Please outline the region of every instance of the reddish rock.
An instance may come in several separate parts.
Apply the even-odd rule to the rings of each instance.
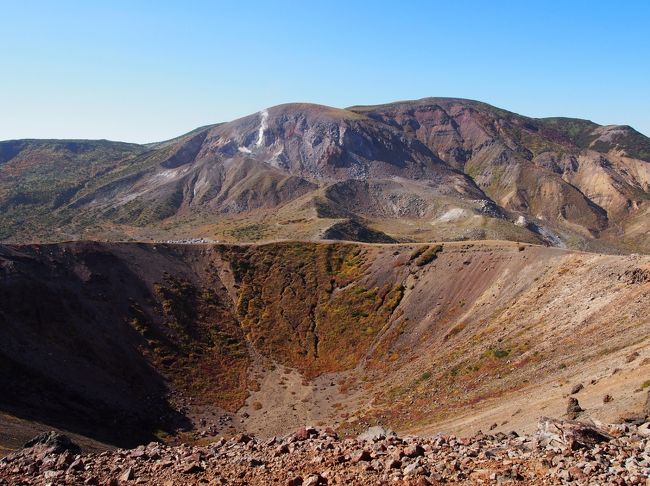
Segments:
[[[371,459],[371,454],[366,450],[355,450],[351,455],[351,460],[356,463],[358,463],[364,461],[370,461]]]
[[[118,480],[122,482],[130,481],[134,479],[135,477],[133,470],[130,466],[119,476]]]
[[[195,474],[203,471],[205,469],[198,463],[194,462],[187,465],[182,469],[182,473],[185,474]]]
[[[398,460],[394,458],[391,458],[386,461],[385,466],[386,469],[399,469],[401,466],[401,461]]]
[[[293,434],[293,438],[298,441],[304,441],[309,439],[310,438],[310,434],[307,428],[303,427],[299,429]]]
[[[424,454],[424,449],[418,444],[411,444],[404,449],[404,455],[410,458],[414,458],[416,457],[423,456]]]
[[[233,438],[235,442],[239,443],[243,443],[245,444],[251,441],[252,437],[246,434],[242,433],[240,433]]]

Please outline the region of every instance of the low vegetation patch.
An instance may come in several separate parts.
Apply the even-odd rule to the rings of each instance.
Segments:
[[[423,254],[429,247],[426,245],[417,248],[412,252],[409,258],[409,261],[413,261],[415,260]]]
[[[249,362],[244,337],[236,319],[226,304],[227,298],[210,287],[199,288],[191,282],[167,275],[164,281],[154,285],[162,321],[160,326],[143,323],[143,317],[137,310],[133,310],[136,329],[145,327],[144,336],[152,336],[149,341],[151,345],[150,358],[174,384],[174,388],[194,398],[196,403],[214,403],[232,412],[242,406],[246,397],[246,372]],[[156,333],[148,328],[157,329]]]
[[[510,353],[510,349],[502,349],[498,348],[491,351],[492,355],[496,358],[500,358],[499,359],[507,357]]]
[[[417,266],[422,266],[426,265],[430,263],[437,258],[438,253],[440,253],[443,249],[443,245],[435,245],[428,248],[423,252],[418,257],[415,262]]]
[[[350,369],[356,365],[378,334],[384,327],[402,298],[404,289],[400,284],[395,285],[367,286],[360,283],[366,267],[366,251],[357,246],[344,244],[325,245],[300,243],[287,243],[246,249],[233,249],[228,257],[240,288],[237,313],[248,338],[258,350],[286,365],[297,368],[310,377],[326,372]]]

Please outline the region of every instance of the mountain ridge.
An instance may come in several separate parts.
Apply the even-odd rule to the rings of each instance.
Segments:
[[[262,241],[266,239],[319,239],[329,232],[354,240],[365,234],[384,234],[387,239],[403,242],[468,239],[506,239],[610,252],[649,251],[650,140],[627,125],[598,125],[590,121],[560,117],[530,118],[477,101],[457,98],[425,98],[379,105],[353,106],[343,109],[307,103],[291,103],[275,106],[230,122],[207,125],[170,140],[143,145],[101,141],[97,154],[82,156],[67,147],[70,141],[44,141],[0,142],[0,180],[0,205],[5,211],[0,242],[55,241],[78,238],[155,240],[201,237],[222,241]],[[366,228],[345,233],[328,230],[335,225],[339,228]],[[68,179],[61,176],[59,167],[69,165]],[[12,155],[16,143],[27,147]]]

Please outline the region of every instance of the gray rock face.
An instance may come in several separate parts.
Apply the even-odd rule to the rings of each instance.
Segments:
[[[609,433],[602,429],[592,425],[573,421],[562,421],[546,417],[541,417],[538,424],[537,437],[541,444],[546,446],[568,448],[574,450],[593,447],[597,444],[610,441],[613,437]]]
[[[374,426],[369,428],[358,436],[357,439],[361,441],[370,441],[379,440],[396,435],[393,431],[385,428],[381,426]]]
[[[79,454],[81,451],[80,447],[76,444],[67,436],[54,431],[51,431],[40,434],[29,441],[24,446],[24,448],[38,448],[53,454],[61,454],[65,452],[68,452],[72,454]]]

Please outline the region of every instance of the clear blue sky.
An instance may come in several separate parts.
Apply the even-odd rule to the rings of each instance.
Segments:
[[[276,1],[65,1],[0,0],[0,140],[15,138],[104,138],[137,142],[156,141],[176,136],[201,125],[230,120],[278,103],[306,101],[341,107],[434,96],[451,96],[477,99],[529,116],[569,116],[591,119],[602,124],[628,124],[650,136],[650,1],[478,1]]]

